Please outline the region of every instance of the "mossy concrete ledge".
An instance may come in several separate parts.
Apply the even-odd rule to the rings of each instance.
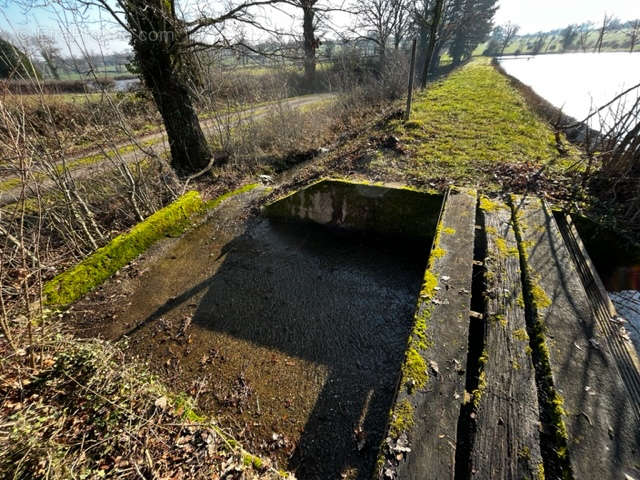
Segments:
[[[432,240],[443,196],[417,190],[407,187],[393,187],[331,179],[324,179],[265,206],[263,212],[266,217],[282,220],[310,222],[350,230],[373,232],[385,235],[395,235]]]
[[[437,223],[429,259],[416,309],[413,330],[409,336],[394,403],[389,414],[387,437],[379,450],[375,478],[452,478],[454,463],[451,446],[456,444],[457,426],[461,405],[465,398],[465,378],[463,374],[467,357],[477,194],[474,190],[451,187],[446,194]]]
[[[43,301],[46,306],[64,308],[78,300],[104,282],[121,268],[141,254],[161,238],[181,235],[192,222],[193,218],[215,208],[228,198],[251,190],[258,185],[253,184],[245,186],[205,203],[197,191],[189,191],[169,205],[150,216],[127,232],[116,237],[104,247],[100,248],[77,265],[58,275],[46,284],[43,289]]]

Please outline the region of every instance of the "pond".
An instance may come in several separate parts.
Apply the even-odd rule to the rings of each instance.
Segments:
[[[534,89],[536,93],[560,109],[566,114],[578,120],[583,120],[594,110],[606,104],[626,90],[640,83],[640,53],[614,52],[616,53],[575,53],[512,57],[501,57],[500,64],[507,73]],[[636,89],[603,111],[601,115],[594,116],[590,121],[590,126],[596,130],[601,130],[609,124],[613,114],[620,109],[629,109],[640,93],[640,89]]]

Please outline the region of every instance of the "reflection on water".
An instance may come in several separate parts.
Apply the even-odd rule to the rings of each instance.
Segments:
[[[618,292],[626,290],[640,290],[640,245],[635,244],[627,238],[584,217],[574,215],[573,220],[588,253],[604,285],[608,292]]]
[[[503,57],[499,62],[507,73],[533,88],[541,96],[557,107],[562,109],[564,113],[579,120],[586,118],[592,110],[603,106],[625,90],[639,83],[640,79],[640,53],[575,53],[518,57]],[[612,114],[618,109],[630,108],[632,102],[636,100],[640,92],[637,88],[617,102],[590,121],[590,126],[598,131],[607,126]]]
[[[617,266],[603,280],[608,291],[617,292],[627,290],[635,290],[640,291],[640,264],[628,266],[627,265]]]

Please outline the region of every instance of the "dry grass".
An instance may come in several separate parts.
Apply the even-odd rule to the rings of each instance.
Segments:
[[[179,479],[243,478],[270,479],[282,477],[268,463],[245,452],[229,433],[223,431],[210,419],[198,415],[193,409],[195,399],[186,395],[175,395],[150,374],[145,366],[126,359],[120,346],[96,340],[83,341],[58,333],[48,327],[40,334],[35,368],[31,366],[26,350],[11,351],[5,342],[0,342],[1,357],[0,364],[0,477],[19,479],[76,479],[97,478],[132,479],[136,478]],[[197,397],[199,387],[196,383],[191,391]]]

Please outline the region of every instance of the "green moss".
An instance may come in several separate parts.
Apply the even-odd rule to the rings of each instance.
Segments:
[[[399,437],[402,433],[407,432],[414,426],[414,409],[410,402],[406,399],[396,404],[396,405],[391,415],[392,419],[389,429],[389,434],[396,438]]]
[[[519,449],[517,454],[519,459],[527,461],[531,458],[530,452],[530,449],[526,446],[524,446]]]
[[[438,280],[429,269],[425,273],[423,284],[420,295],[423,298],[433,298],[435,290],[438,284]]]
[[[43,289],[44,305],[67,306],[80,298],[100,284],[162,237],[169,235],[179,235],[189,224],[192,216],[203,211],[203,203],[198,192],[192,191],[187,193],[171,204],[152,215],[144,221],[135,226],[127,233],[118,236],[105,246],[99,249],[76,266],[58,275],[46,284]]]
[[[428,375],[426,362],[420,353],[413,348],[409,348],[406,353],[405,361],[402,367],[402,377],[408,393],[411,394],[416,389],[421,389],[425,387],[428,381]]]
[[[508,323],[506,318],[505,315],[501,314],[490,315],[490,321],[493,322],[499,322],[502,327],[506,327]]]
[[[404,128],[408,129],[409,130],[419,129],[423,128],[424,124],[422,122],[414,120],[409,120],[404,123]]]
[[[529,337],[525,329],[521,327],[521,329],[516,330],[513,332],[513,336],[517,339],[521,341],[525,342],[529,341]]]
[[[242,462],[245,467],[251,467],[259,471],[264,469],[265,467],[264,461],[260,458],[256,456],[246,452],[242,453]],[[284,476],[286,477],[286,473]]]
[[[479,205],[482,210],[488,213],[493,212],[501,208],[500,204],[489,199],[489,198],[485,196],[481,196]],[[494,231],[495,233],[495,228]]]
[[[511,85],[509,80],[493,68],[486,59],[477,59],[450,74],[444,81],[434,83],[430,88],[416,95],[411,118],[407,123],[399,120],[390,123],[396,134],[411,153],[410,174],[423,184],[438,178],[447,178],[457,184],[474,184],[481,183],[490,190],[499,191],[501,181],[493,175],[497,166],[510,162],[515,164],[528,163],[534,166],[562,174],[564,168],[581,159],[578,148],[570,147],[568,155],[564,157],[558,152],[554,133],[551,127],[534,113],[520,93]]]
[[[536,308],[541,309],[547,308],[552,304],[551,300],[546,293],[542,287],[536,283],[532,285],[531,290],[532,299],[534,304]]]
[[[536,380],[542,393],[541,411],[548,437],[545,446],[552,451],[554,468],[558,468],[561,478],[570,478],[570,467],[567,448],[568,438],[564,417],[566,414],[563,400],[556,390],[553,381],[550,352],[547,345],[546,334],[546,329],[541,310],[551,305],[551,301],[537,282],[538,275],[532,268],[529,262],[529,251],[532,247],[532,243],[523,241],[523,233],[527,228],[522,211],[514,206],[518,204],[518,198],[511,196],[511,203],[513,224],[520,252],[521,269],[524,276],[524,286],[526,294],[526,306],[532,318],[527,318],[527,327],[530,340],[528,350],[536,366]]]
[[[207,201],[205,205],[206,209],[209,210],[216,208],[218,206],[224,201],[234,196],[244,193],[248,192],[256,188],[260,184],[250,184],[224,194],[214,199]]]
[[[189,396],[183,393],[181,394],[173,395],[172,401],[174,405],[174,409],[176,412],[180,412],[180,417],[194,423],[203,423],[207,421],[206,417],[199,414],[195,411],[194,400]]]
[[[557,435],[565,440],[568,440],[568,435],[564,421],[563,417],[567,415],[566,411],[564,407],[564,399],[555,391],[551,401],[553,407],[552,412],[553,412],[552,421],[553,426]],[[563,455],[561,455],[562,458],[566,457],[566,448],[565,446]],[[563,447],[558,448],[562,449]]]
[[[483,371],[481,371],[478,377],[478,386],[473,390],[472,395],[474,407],[478,408],[487,386],[486,377],[486,373]]]
[[[487,383],[486,378],[486,373],[484,368],[488,361],[488,352],[485,348],[478,360],[480,372],[478,376],[478,383],[477,387],[473,390],[472,395],[474,407],[478,408],[480,401],[486,390]]]

